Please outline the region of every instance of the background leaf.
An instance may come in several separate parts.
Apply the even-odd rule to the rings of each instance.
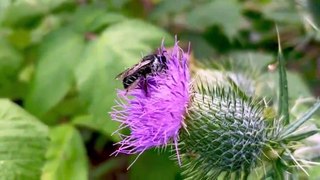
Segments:
[[[296,24],[296,25],[301,24],[301,21],[299,16],[295,7],[297,4],[294,3],[294,1],[285,1],[273,0],[275,1],[270,1],[270,3],[268,4],[263,4],[261,7],[261,9],[264,14],[267,18],[271,19],[276,22],[280,22]]]
[[[154,151],[150,150],[143,153],[131,168],[130,171],[130,179],[134,179],[155,180],[162,180],[164,179],[169,180],[178,179],[182,179],[182,177],[180,176],[178,167],[174,162],[169,159],[169,154],[171,154],[167,152],[163,153],[157,153]],[[146,173],[146,168],[148,171],[148,173]],[[160,165],[161,169],[158,168]],[[134,159],[135,157],[131,158]]]
[[[33,113],[37,115],[42,115],[59,102],[66,94],[70,88],[74,79],[73,72],[74,67],[78,64],[80,57],[84,47],[84,37],[72,30],[73,29],[63,28],[49,35],[41,46],[40,49],[41,54],[40,55],[38,64],[36,68],[35,76],[33,81],[31,90],[28,95],[26,101],[26,108]]]
[[[108,25],[115,23],[120,22],[127,19],[126,17],[119,13],[110,12],[106,12],[105,9],[97,5],[92,5],[90,6],[85,6],[81,7],[75,12],[72,23],[72,26],[79,31],[84,32],[94,32],[100,30],[101,30]]]
[[[117,136],[109,136],[118,128],[118,124],[111,120],[101,121],[101,123],[93,118],[93,116],[89,115],[82,115],[84,116],[79,116],[74,118],[72,121],[73,124],[82,127],[86,127],[91,129],[96,130],[107,136],[113,140],[115,141],[119,141],[121,139]]]
[[[213,25],[217,25],[221,26],[228,37],[233,37],[241,27],[242,22],[241,15],[241,5],[235,0],[231,0],[227,1],[223,0],[217,0],[205,3],[191,10],[187,17],[188,27],[192,29],[197,29],[202,30],[208,27]]]
[[[84,180],[88,178],[88,167],[85,149],[80,135],[78,131],[71,125],[66,124],[52,128],[50,133],[51,143],[48,151],[46,155],[47,161],[44,167],[42,176],[41,180],[69,180],[73,179],[78,180]]]
[[[310,91],[302,77],[297,72],[287,71],[288,88],[290,91],[289,101],[291,102],[296,99],[298,98],[302,98],[311,97],[312,95]],[[274,96],[275,94],[275,90],[279,88],[279,84],[273,81],[274,79],[278,79],[279,75],[276,73],[267,73],[269,74],[264,74],[261,78],[261,83],[259,83],[257,89],[258,87],[259,94],[270,97],[270,98]]]
[[[3,5],[7,6],[4,10],[2,14],[3,17],[1,19],[1,12],[0,15],[0,24],[2,19],[4,25],[9,26],[16,26],[20,27],[32,25],[35,22],[33,21],[41,18],[41,16],[42,16],[49,12],[54,10],[65,4],[70,3],[74,3],[74,1],[70,0],[34,0],[30,1],[24,0],[15,0],[17,1],[6,2],[5,1]]]
[[[44,162],[44,158],[48,143],[48,128],[31,115],[10,101],[5,99],[0,99],[0,125],[1,129],[0,134],[0,177],[7,179],[39,179]]]
[[[12,81],[16,80],[17,79],[17,75],[16,75],[19,69],[22,64],[22,56],[19,51],[16,50],[10,43],[3,39],[0,39],[0,90],[0,96],[5,96],[10,97],[15,96],[13,95],[17,93],[12,92],[10,88],[14,87],[12,83]]]

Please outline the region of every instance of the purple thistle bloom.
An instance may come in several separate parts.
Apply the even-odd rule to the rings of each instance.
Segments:
[[[174,142],[179,163],[180,165],[180,160],[178,152],[179,129],[183,126],[184,116],[187,109],[190,97],[190,76],[188,64],[189,52],[185,54],[176,41],[174,47],[168,51],[167,51],[162,44],[159,54],[166,56],[168,69],[164,72],[153,76],[148,76],[146,80],[147,84],[147,93],[146,93],[141,80],[140,85],[134,89],[127,92],[124,90],[118,90],[118,98],[117,105],[113,107],[111,114],[112,119],[121,123],[119,130],[127,127],[131,130],[131,134],[127,136],[115,131],[122,137],[122,141],[119,142],[120,148],[114,153],[137,154],[137,153],[141,154],[146,150],[155,147],[165,146],[169,143]]]

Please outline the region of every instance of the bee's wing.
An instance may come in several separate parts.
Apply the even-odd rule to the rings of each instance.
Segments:
[[[143,59],[143,61],[141,61],[137,64],[136,64],[132,67],[127,69],[116,76],[116,79],[123,79],[123,78],[132,74],[142,67],[148,65],[151,61],[151,59]]]
[[[127,75],[131,68],[127,68],[127,69],[116,76],[115,79],[118,79],[116,80],[121,79],[122,79]]]

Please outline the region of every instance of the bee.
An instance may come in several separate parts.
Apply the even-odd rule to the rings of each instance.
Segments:
[[[163,72],[168,69],[166,56],[162,55],[153,54],[143,57],[142,60],[138,63],[136,64],[132,67],[127,69],[121,73],[117,76],[116,75],[116,79],[121,79],[122,81],[123,87],[128,91],[135,88],[139,83],[142,80],[146,81],[144,83],[145,92],[147,92],[147,86],[146,79],[148,76],[152,76],[157,74]]]

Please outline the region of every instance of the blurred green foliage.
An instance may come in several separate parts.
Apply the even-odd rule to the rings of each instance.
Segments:
[[[44,156],[49,143],[48,138],[48,128],[37,119],[13,103],[6,99],[0,99],[0,125],[1,129],[0,138],[0,161],[1,159],[0,168],[0,177],[7,179],[38,179],[41,174],[41,169],[45,162],[45,158]]]
[[[230,57],[237,59],[250,59],[267,73],[266,59],[270,62],[275,61],[277,53],[277,39],[275,29],[275,23],[279,28],[283,52],[288,68],[289,96],[293,99],[315,95],[320,95],[320,63],[319,8],[319,2],[315,0],[298,1],[262,0],[253,1],[249,0],[180,0],[176,1],[166,0],[0,0],[0,97],[6,99],[0,100],[0,176],[9,179],[37,179],[41,176],[43,180],[65,179],[156,179],[162,176],[166,179],[181,179],[178,166],[169,159],[170,152],[158,153],[151,151],[142,155],[128,171],[126,169],[134,157],[123,156],[108,157],[117,148],[111,145],[120,139],[112,135],[119,124],[111,120],[108,114],[114,104],[116,89],[122,84],[114,79],[117,74],[138,61],[142,54],[149,54],[158,48],[163,37],[167,46],[173,45],[173,35],[178,35],[182,45],[186,47],[189,40],[192,45],[192,51],[194,58],[200,61],[204,59],[218,60]],[[265,81],[271,78],[277,79],[277,73],[269,72]],[[313,168],[312,175],[320,177]],[[269,92],[264,92],[268,96],[274,96]]]

